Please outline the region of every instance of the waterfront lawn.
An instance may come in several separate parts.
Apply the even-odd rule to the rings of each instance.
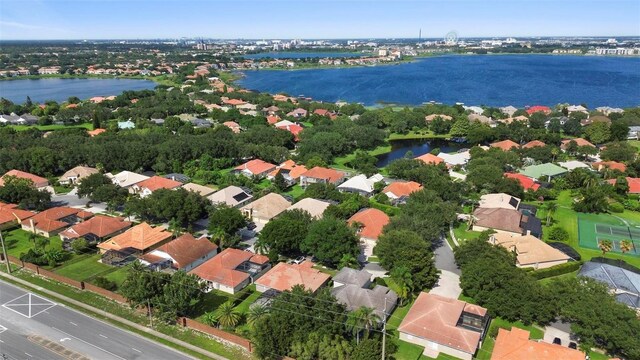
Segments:
[[[17,131],[23,131],[35,128],[41,131],[52,131],[65,129],[78,128],[83,128],[87,130],[93,130],[93,125],[90,123],[82,123],[84,124],[72,125],[8,125],[7,127],[12,128]]]
[[[446,139],[452,137],[448,134],[442,134],[438,135],[429,130],[423,129],[425,130],[414,131],[410,131],[405,134],[395,133],[391,133],[388,138],[388,140],[400,140],[423,139]]]
[[[69,263],[55,270],[55,272],[63,276],[65,276],[75,280],[82,281],[107,272],[111,270],[115,271],[115,268],[97,261],[102,257],[99,253],[94,255],[81,255],[85,258],[81,260]]]
[[[335,158],[334,161],[333,167],[340,170],[353,170],[353,168],[349,166],[349,162],[355,159],[355,152],[344,156]],[[391,151],[391,145],[387,144],[385,145],[379,146],[372,150],[367,151],[370,155],[375,156],[387,153]]]

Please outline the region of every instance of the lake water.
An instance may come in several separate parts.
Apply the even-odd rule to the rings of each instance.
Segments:
[[[33,102],[43,102],[49,100],[54,100],[58,102],[65,101],[71,96],[76,96],[82,99],[86,99],[96,96],[103,96],[118,95],[127,90],[135,90],[154,89],[156,85],[153,81],[136,79],[62,79],[51,78],[47,79],[32,79],[0,81],[0,96],[17,103],[23,103],[28,95]]]
[[[360,57],[366,55],[359,53],[333,52],[266,52],[268,53],[248,54],[242,56],[248,59],[260,59],[264,58],[283,59],[290,59],[313,58],[341,58]]]
[[[414,157],[420,156],[428,153],[435,148],[439,148],[441,152],[450,153],[455,152],[465,147],[465,144],[459,144],[457,143],[439,139],[427,141],[418,139],[419,140],[394,140],[390,142],[392,148],[391,152],[377,156],[378,160],[376,164],[377,167],[384,167],[393,161],[405,157],[408,151],[411,151]]]
[[[372,105],[380,102],[413,105],[434,101],[450,104],[461,102],[471,105],[506,106],[547,105],[551,106],[559,103],[586,104],[591,108],[601,106],[630,107],[640,105],[640,58],[536,55],[454,55],[420,59],[410,63],[364,67],[325,69],[266,71],[245,71],[240,84],[247,88],[274,93],[303,94],[317,100],[330,101],[344,100]]]

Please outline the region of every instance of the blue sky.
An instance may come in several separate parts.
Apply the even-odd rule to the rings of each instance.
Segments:
[[[420,27],[423,36],[440,38],[450,31],[456,31],[460,37],[495,36],[640,36],[640,0],[450,0],[438,1],[422,0],[404,1],[326,0],[322,1],[300,0],[224,1],[210,0],[0,0],[0,40],[27,39],[127,39],[197,37],[218,38],[361,38],[384,37],[417,37]]]

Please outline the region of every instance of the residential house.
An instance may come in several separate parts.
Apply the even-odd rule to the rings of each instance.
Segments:
[[[464,106],[463,104],[463,108],[465,111],[469,111],[471,113],[479,115],[483,114],[484,110],[482,107],[476,106]]]
[[[587,114],[588,114],[588,109],[581,105],[571,105],[566,108],[569,114],[576,112],[581,112]]]
[[[503,141],[495,142],[489,145],[493,148],[498,148],[504,151],[509,151],[515,148],[517,148],[516,149],[520,147],[519,144],[513,141],[509,140],[505,140]]]
[[[357,226],[358,229],[357,234],[361,240],[362,248],[362,253],[365,259],[373,255],[373,250],[384,227],[388,224],[390,220],[389,216],[382,211],[374,208],[367,208],[359,211],[348,219],[349,225]]]
[[[471,360],[479,347],[486,332],[489,321],[486,308],[455,299],[446,298],[438,295],[421,292],[398,328],[401,340],[424,347],[424,355],[435,359],[441,353],[465,360]]]
[[[241,128],[239,124],[233,121],[227,121],[222,124],[232,130],[233,133],[237,133],[236,134],[241,132]]]
[[[205,119],[195,118],[196,119],[191,119],[190,122],[195,128],[210,128],[212,125],[211,121]]]
[[[570,171],[574,170],[578,168],[584,168],[588,169],[591,167],[585,163],[580,161],[574,160],[568,160],[570,161],[562,162],[557,163],[562,167]]]
[[[34,187],[40,190],[45,190],[49,191],[53,193],[53,189],[50,186],[49,181],[45,178],[26,172],[14,169],[9,171],[0,177],[0,186],[3,186],[5,181],[7,177],[15,177],[21,179],[25,179],[30,181],[33,183]]]
[[[110,173],[104,174],[111,179],[114,184],[120,186],[120,187],[129,189],[129,193],[133,193],[132,186],[142,181],[149,179],[149,176],[147,176],[132,172],[128,171],[123,171],[114,175]]]
[[[359,174],[347,180],[343,183],[338,186],[337,189],[342,192],[346,192],[355,193],[368,197],[373,195],[375,188],[375,184],[379,182],[384,181],[384,177],[380,174],[376,174],[369,177],[363,174]]]
[[[595,148],[596,146],[591,143],[585,139],[583,138],[577,138],[573,139],[566,139],[561,141],[561,146],[560,146],[562,150],[566,151],[568,147],[571,142],[575,142],[578,147],[581,146],[590,146]]]
[[[169,179],[175,181],[185,184],[191,181],[191,180],[187,175],[179,173],[170,173],[163,176],[165,179]]]
[[[559,166],[552,163],[543,163],[545,164],[540,164],[528,166],[519,171],[519,173],[524,175],[533,179],[545,179],[550,182],[552,178],[558,177],[563,175],[567,173],[567,170]]]
[[[371,274],[364,270],[357,270],[344,267],[333,277],[333,286],[331,292],[338,302],[344,305],[348,311],[355,311],[363,307],[371,308],[376,316],[383,322],[393,311],[398,301],[398,297],[396,293],[385,286],[377,285],[371,289],[370,284]]]
[[[541,186],[537,181],[536,179],[533,179],[524,175],[515,173],[504,173],[504,176],[508,178],[513,179],[519,182],[520,185],[527,191],[537,191]]]
[[[606,116],[608,116],[613,113],[622,113],[625,111],[621,108],[614,108],[606,106],[604,107],[597,107],[595,110],[605,115]]]
[[[626,177],[625,179],[629,188],[628,193],[631,194],[640,194],[640,178],[638,178]],[[610,184],[610,185],[615,186],[617,179],[610,179],[606,181]]]
[[[39,213],[21,222],[22,229],[48,238],[56,235],[68,227],[79,222],[86,220],[92,217],[93,213],[69,207],[53,207]]]
[[[243,214],[257,225],[259,224],[264,225],[270,221],[273,218],[289,208],[292,204],[281,195],[274,193],[270,193],[240,208]]]
[[[408,197],[414,192],[422,190],[422,185],[416,182],[410,181],[395,181],[385,187],[382,191],[389,199],[392,203],[397,204],[405,203]]]
[[[84,178],[90,175],[99,173],[99,171],[95,168],[83,166],[77,166],[63,174],[59,179],[58,182],[63,185],[74,184],[78,184]]]
[[[430,153],[429,153],[422,155],[415,158],[415,160],[419,160],[428,165],[438,165],[444,162],[444,159]]]
[[[118,122],[118,129],[125,130],[130,129],[134,129],[135,127],[135,123],[130,120],[126,120],[128,121],[124,121]]]
[[[486,208],[490,209],[499,208],[507,209],[518,210],[520,205],[521,199],[515,197],[505,193],[494,193],[490,194],[486,194],[481,196],[479,203],[479,208]]]
[[[194,192],[200,195],[201,196],[206,197],[214,193],[216,190],[212,188],[194,183],[187,183],[182,186],[182,188],[186,190]]]
[[[465,166],[471,157],[469,150],[466,150],[455,153],[449,154],[441,152],[436,156],[442,159],[448,167],[459,166]]]
[[[452,121],[453,119],[451,116],[443,114],[431,114],[425,116],[425,122],[428,124],[432,122],[437,118],[440,118],[441,120],[448,121]]]
[[[331,204],[329,202],[315,199],[311,198],[305,198],[292,205],[286,209],[287,211],[294,210],[301,210],[306,212],[310,214],[312,218],[317,219],[322,218],[325,211]]]
[[[59,234],[67,248],[72,241],[79,238],[83,238],[90,244],[96,244],[103,241],[107,238],[118,235],[131,227],[132,223],[124,220],[118,217],[113,217],[101,215],[97,215],[87,220],[76,224],[63,231]]]
[[[513,326],[510,330],[499,328],[498,333],[491,356],[491,360],[554,360],[558,359],[567,360],[584,360],[586,357],[583,352],[560,345],[546,343],[542,341],[529,340],[530,332]]]
[[[222,100],[223,104],[228,105],[232,107],[237,107],[241,105],[246,104],[246,102],[240,99],[233,99],[225,98],[223,99]]]
[[[217,205],[224,204],[230,207],[237,207],[242,205],[250,201],[253,197],[248,192],[241,188],[236,186],[229,186],[212,194],[207,197],[212,203],[213,205]]]
[[[234,169],[234,173],[240,174],[249,177],[266,177],[268,173],[276,169],[276,165],[269,163],[259,159],[253,159],[243,164],[238,166]]]
[[[18,208],[18,205],[12,204],[7,204],[0,202],[0,231],[14,226],[37,214],[30,211],[23,210]]]
[[[279,129],[284,130],[289,132],[293,135],[295,143],[296,142],[298,142],[300,138],[299,139],[299,135],[304,129],[304,128],[298,124],[293,124],[287,125],[275,126]]]
[[[101,134],[106,132],[107,130],[105,129],[100,128],[92,130],[87,130],[87,134],[91,137],[95,137]]]
[[[333,169],[321,167],[315,167],[309,170],[308,170],[300,175],[300,185],[304,188],[310,184],[317,183],[332,184],[337,186],[342,183],[345,179],[345,174],[342,172]]]
[[[626,165],[622,163],[614,161],[598,161],[600,162],[595,162],[591,164],[592,168],[597,171],[601,172],[607,169],[620,171],[621,172],[626,172]]]
[[[118,235],[111,238],[97,245],[98,248],[103,255],[103,262],[109,263],[108,258],[110,252],[123,252],[130,251],[137,255],[141,255],[147,253],[172,239],[173,234],[161,226],[153,227],[147,223],[143,222]]]
[[[526,111],[529,115],[531,115],[537,112],[542,112],[547,115],[551,113],[551,109],[549,107],[545,106],[535,105],[537,106],[532,106],[527,108]]]
[[[542,228],[541,221],[534,216],[530,215],[526,215],[516,210],[501,208],[477,208],[473,214],[474,220],[472,229],[479,232],[490,229],[494,230],[497,232],[502,232],[514,235],[525,235],[530,234],[539,238],[542,236]]]
[[[206,291],[210,291],[214,289],[231,294],[235,294],[259,277],[270,268],[269,260],[266,256],[254,254],[250,252],[232,248],[228,248],[189,272],[199,277],[206,285]]]
[[[595,116],[590,116],[589,118],[581,120],[580,122],[582,126],[588,126],[595,123],[600,122],[606,123],[606,124],[610,125],[611,123],[611,119],[605,116],[601,115],[593,115]]]
[[[35,125],[38,121],[38,117],[30,114],[16,115],[14,112],[10,115],[0,114],[0,123],[4,124],[19,125]]]
[[[500,109],[501,112],[509,117],[513,117],[514,113],[518,110],[516,107],[509,105],[510,106],[502,107]]]
[[[529,149],[537,147],[544,147],[547,145],[543,142],[538,140],[534,140],[527,143],[522,146],[523,149]]]
[[[629,126],[629,132],[627,138],[629,140],[640,140],[640,126]]]
[[[524,268],[528,267],[536,269],[542,269],[565,263],[569,261],[570,257],[559,250],[552,247],[543,241],[532,235],[513,235],[505,233],[495,233],[490,236],[489,242],[494,245],[500,245],[516,255],[516,266]]]
[[[479,123],[488,125],[492,127],[496,127],[496,121],[489,117],[479,114],[478,114],[473,113],[468,115],[468,120],[471,122],[479,122]]]
[[[584,263],[577,276],[587,277],[605,284],[610,290],[618,302],[622,303],[640,312],[640,274],[628,270],[620,267],[604,263],[591,261]]]
[[[496,121],[506,124],[510,124],[514,122],[520,122],[524,124],[528,124],[529,118],[523,115],[518,115],[520,116],[511,117],[503,119],[497,119]]]
[[[161,189],[165,189],[170,190],[178,188],[182,186],[181,182],[173,180],[158,176],[152,176],[152,177],[134,184],[131,188],[135,194],[139,194],[142,198],[146,197],[150,195],[155,191]]]
[[[269,125],[273,125],[281,121],[281,119],[279,116],[275,115],[268,115],[266,118]]]
[[[306,261],[299,264],[295,264],[279,263],[255,281],[257,291],[263,293],[269,290],[274,290],[279,292],[290,291],[294,286],[301,285],[306,289],[314,293],[321,287],[325,285],[330,280],[330,275],[324,273],[318,270],[313,268],[314,263],[310,261]]]
[[[277,166],[276,169],[270,172],[267,177],[269,180],[273,181],[273,180],[277,174],[281,174],[285,180],[289,185],[293,185],[298,182],[301,175],[308,170],[304,165],[300,165],[296,164],[293,160],[286,160],[286,161]]]
[[[209,239],[203,236],[197,239],[189,233],[186,233],[160,246],[141,256],[139,259],[143,264],[155,270],[161,270],[169,268],[176,270],[181,270],[188,272],[215,256],[218,252],[218,246],[210,241]]]
[[[287,113],[287,116],[291,116],[297,119],[301,118],[306,117],[308,113],[307,110],[301,108],[297,108],[291,111],[292,112]]]

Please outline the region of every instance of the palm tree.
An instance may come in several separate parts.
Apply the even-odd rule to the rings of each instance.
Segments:
[[[632,250],[633,248],[633,244],[631,240],[625,239],[620,242],[620,249],[623,254]]]
[[[265,317],[268,313],[268,308],[263,305],[257,304],[250,307],[248,312],[247,315],[247,323],[252,325],[259,320]]]
[[[219,306],[217,310],[215,311],[216,321],[219,326],[225,328],[232,328],[236,326],[240,321],[241,316],[234,307],[234,303],[231,301],[227,301]]]
[[[410,297],[411,293],[413,290],[413,284],[412,275],[408,268],[404,266],[400,266],[393,269],[391,273],[391,279],[395,282],[397,286],[396,291],[401,300],[400,306],[403,306],[403,302]]]
[[[557,203],[553,202],[549,202],[546,204],[547,216],[546,220],[546,224],[548,227],[552,218],[552,214],[555,213],[556,210],[558,206],[557,207]]]
[[[169,221],[168,226],[168,228],[172,233],[174,239],[178,237],[181,233],[182,228],[181,227],[180,223],[174,218],[173,218]]]
[[[559,148],[555,147],[554,146],[551,150],[552,158],[552,163],[554,163],[556,158],[560,153],[560,152]]]
[[[263,240],[259,238],[258,238],[254,245],[254,249],[256,253],[264,255],[269,253],[269,248],[266,242]]]
[[[203,315],[202,319],[204,323],[210,326],[212,326],[216,325],[217,321],[217,316],[215,312],[207,312]]]
[[[375,312],[375,309],[362,306],[348,315],[347,322],[347,328],[351,330],[352,334],[356,336],[357,343],[359,343],[360,335],[361,332],[364,331],[364,339],[368,338],[370,330],[376,328],[381,319]]]
[[[603,254],[603,256],[608,252],[612,250],[613,246],[613,244],[611,240],[605,239],[601,239],[598,245]]]
[[[222,249],[224,248],[224,244],[226,236],[227,236],[225,232],[223,230],[219,228],[215,228],[214,231],[209,233],[211,241],[215,243],[217,245]]]

